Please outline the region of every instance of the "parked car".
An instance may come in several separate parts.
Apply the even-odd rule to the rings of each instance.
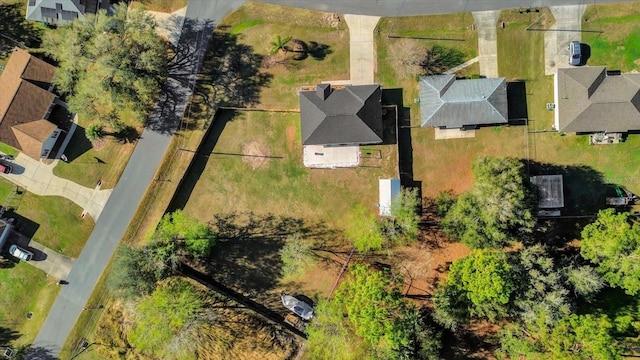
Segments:
[[[281,299],[284,306],[305,320],[309,320],[313,318],[313,308],[308,304],[290,295],[281,294]]]
[[[15,257],[25,261],[29,261],[33,258],[33,253],[29,251],[23,249],[14,244],[12,244],[9,248],[9,253]]]
[[[578,41],[572,41],[569,45],[569,64],[575,66],[577,66],[581,64],[581,43]]]
[[[0,172],[7,174],[12,173],[12,168],[11,166],[4,163],[0,163]]]

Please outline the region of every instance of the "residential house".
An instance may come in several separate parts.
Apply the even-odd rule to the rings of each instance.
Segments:
[[[490,78],[463,80],[456,79],[455,75],[436,75],[421,77],[419,81],[420,91],[421,123],[423,127],[435,127],[443,129],[460,129],[475,128],[484,125],[507,124],[508,120],[507,86],[504,78]]]
[[[96,14],[103,4],[102,0],[28,0],[26,18],[28,20],[46,23],[52,25],[64,25],[70,23],[74,20],[80,18],[84,18],[84,14]]]
[[[608,71],[602,66],[584,67],[557,68],[554,83],[555,119],[554,126],[556,130],[569,133],[598,133],[602,132],[623,133],[640,129],[640,74],[622,74],[618,71]]]
[[[335,89],[329,84],[318,84],[315,91],[300,91],[300,102],[302,141],[303,145],[315,145],[334,146],[349,145],[378,144],[383,142],[382,109],[381,98],[382,92],[379,84],[369,85],[346,86],[342,89]]]
[[[7,144],[35,159],[46,158],[50,156],[56,142],[60,140],[62,131],[48,119],[55,105],[57,98],[52,92],[52,82],[56,72],[56,68],[40,59],[32,56],[22,49],[16,48],[11,55],[4,70],[0,75],[0,142]]]

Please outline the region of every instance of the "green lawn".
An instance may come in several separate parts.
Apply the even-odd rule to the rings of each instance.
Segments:
[[[0,202],[6,206],[15,208],[15,216],[18,220],[18,225],[23,227],[21,231],[25,235],[30,236],[36,241],[56,251],[72,257],[77,257],[80,253],[86,240],[93,229],[94,223],[90,217],[81,218],[82,209],[68,199],[55,196],[38,196],[20,189],[21,194],[15,194],[16,186],[4,179],[0,179]]]
[[[238,42],[251,47],[252,52],[265,60],[270,58],[280,63],[261,68],[263,72],[270,75],[271,79],[267,86],[261,89],[258,107],[266,109],[297,109],[299,105],[296,88],[305,85],[314,85],[320,82],[330,80],[349,80],[349,35],[344,20],[335,28],[330,25],[326,18],[331,14],[299,9],[287,8],[279,6],[253,3],[249,3],[222,20],[220,28],[227,29],[233,34],[238,34]],[[269,55],[275,35],[301,40],[310,45],[314,42],[327,47],[317,58],[310,56],[303,60],[292,59],[294,53]]]
[[[610,69],[620,70],[627,72],[634,70],[640,70],[640,29],[640,3],[636,2],[589,6],[585,12],[582,24],[584,30],[595,31],[583,33],[582,42],[590,47],[590,56],[587,63],[592,66],[601,65],[606,66]]]
[[[55,285],[55,280],[46,277],[45,273],[24,262],[20,262],[13,266],[4,268],[0,267],[0,328],[10,329],[16,333],[16,338],[9,342],[15,347],[32,343],[45,319],[52,304],[59,290],[59,286]],[[26,319],[29,312],[33,313],[31,319]]]
[[[383,159],[370,159],[372,167],[334,170],[307,169],[303,166],[299,114],[276,114],[249,112],[239,114],[227,123],[210,157],[200,159],[206,162],[206,166],[189,198],[185,210],[203,221],[211,221],[214,214],[223,214],[237,212],[253,212],[257,214],[272,214],[286,216],[311,222],[324,222],[333,227],[343,227],[346,220],[345,215],[359,203],[374,209],[378,199],[378,178],[393,177],[396,172],[395,147],[391,145],[374,147],[381,149]],[[251,161],[256,159],[232,154],[246,154],[254,145],[266,155],[276,157],[259,164]]]

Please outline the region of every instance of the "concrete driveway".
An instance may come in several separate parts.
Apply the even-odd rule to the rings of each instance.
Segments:
[[[544,40],[545,62],[545,75],[551,75],[555,74],[556,68],[562,68],[571,67],[568,63],[568,58],[569,54],[568,49],[569,43],[574,40],[581,41],[581,21],[587,5],[574,5],[570,6],[557,6],[549,7],[555,19],[555,23],[549,30],[545,32]]]
[[[374,38],[373,33],[380,18],[375,16],[352,15],[346,14],[344,18],[349,28],[350,44],[350,74],[351,84],[358,85],[373,84],[376,65],[376,58],[374,48]]]
[[[101,190],[99,184],[94,188],[85,187],[69,180],[58,177],[53,174],[53,169],[57,163],[57,160],[50,165],[46,164],[20,153],[12,162],[13,173],[9,174],[0,173],[0,175],[15,184],[25,188],[29,191],[37,195],[46,196],[59,196],[64,197],[72,201],[82,208],[83,212],[77,216],[79,216],[87,213],[96,221],[99,217],[112,191],[111,189],[107,190]]]
[[[66,279],[72,267],[74,260],[71,258],[58,253],[40,244],[21,234],[14,231],[9,237],[5,250],[8,251],[9,244],[15,244],[26,250],[31,251],[34,255],[32,259],[27,263],[44,271],[49,276],[59,280]]]
[[[477,29],[478,37],[478,54],[480,70],[480,75],[490,78],[494,78],[498,77],[497,41],[497,21],[500,14],[500,10],[496,10],[492,11],[488,11],[472,12]]]

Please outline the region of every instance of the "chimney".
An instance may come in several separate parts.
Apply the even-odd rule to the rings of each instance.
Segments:
[[[332,89],[331,90],[331,86],[332,85],[324,83],[326,84],[318,84],[316,90],[317,96],[325,101],[327,98],[331,93]]]

